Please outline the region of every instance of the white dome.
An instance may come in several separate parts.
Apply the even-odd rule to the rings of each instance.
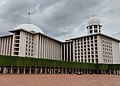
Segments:
[[[93,16],[93,17],[89,19],[88,23],[89,27],[91,25],[100,25],[100,19],[97,17]]]
[[[22,24],[13,29],[14,30],[22,29],[30,32],[33,31],[37,32],[35,33],[39,33],[39,32],[44,34],[44,32],[38,27],[32,24]]]

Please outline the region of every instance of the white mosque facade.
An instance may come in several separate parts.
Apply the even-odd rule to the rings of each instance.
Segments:
[[[32,24],[23,24],[18,26],[9,32],[13,33],[12,34],[3,36],[0,36],[0,55],[16,56],[27,57],[39,58],[48,59],[60,60],[69,61],[83,62],[92,63],[99,63],[112,64],[116,64],[120,63],[120,59],[119,44],[120,40],[114,38],[103,34],[101,33],[101,29],[102,25],[100,25],[100,19],[94,16],[93,17],[89,19],[88,23],[87,30],[88,35],[70,39],[64,42],[62,42],[46,35],[44,33],[40,28]]]

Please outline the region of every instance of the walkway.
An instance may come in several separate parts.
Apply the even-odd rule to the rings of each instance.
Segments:
[[[83,75],[67,74],[59,74],[61,75],[57,74],[27,74],[23,75],[25,74],[13,75],[15,74],[10,75],[4,74],[6,75],[1,74],[3,75],[0,75],[0,86],[120,86],[120,76],[118,75],[93,75],[95,74],[89,75]]]

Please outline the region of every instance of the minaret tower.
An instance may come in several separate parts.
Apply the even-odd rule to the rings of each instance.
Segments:
[[[102,25],[100,25],[100,19],[96,17],[95,16],[94,14],[93,17],[90,18],[88,22],[87,31],[88,34],[94,34],[101,33],[101,29]]]

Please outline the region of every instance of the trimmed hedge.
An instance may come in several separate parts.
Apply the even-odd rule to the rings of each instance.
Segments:
[[[32,66],[47,67],[57,67],[61,68],[59,67],[64,68],[74,68],[89,69],[95,69],[95,64],[89,63],[84,63],[68,61],[53,60],[35,58],[25,57],[10,56],[0,56],[0,66]]]
[[[78,68],[85,69],[100,70],[110,70],[108,69],[115,70],[120,70],[120,64],[100,64],[86,63],[67,61],[53,60],[35,58],[25,57],[10,56],[1,56],[0,54],[0,66],[31,66],[46,67],[52,67],[67,68]]]

